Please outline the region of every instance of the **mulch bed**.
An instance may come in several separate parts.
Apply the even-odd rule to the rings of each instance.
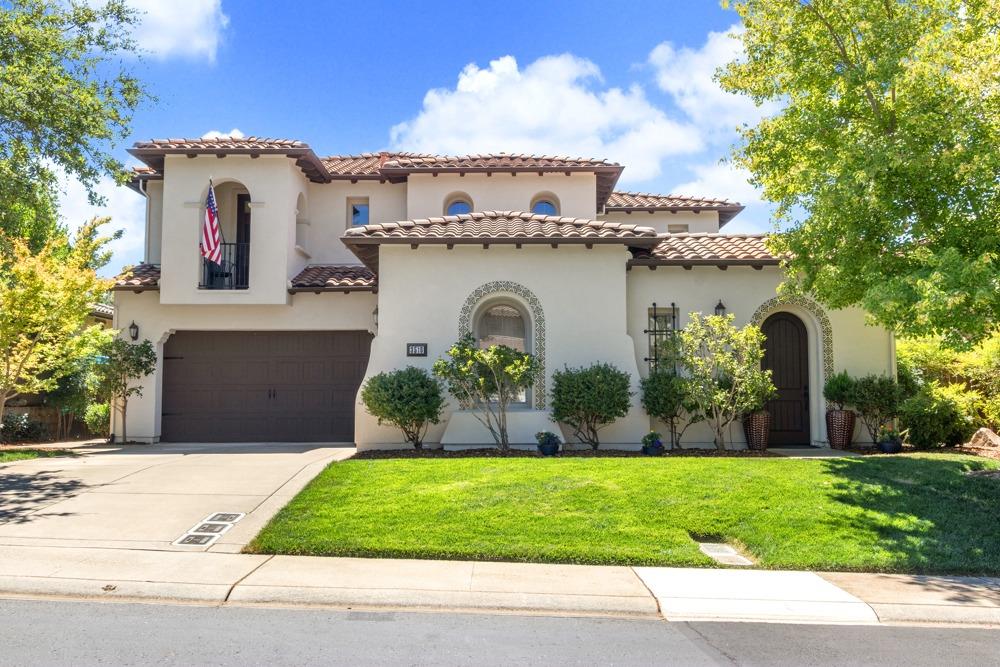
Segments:
[[[494,448],[477,448],[451,451],[440,449],[428,449],[368,450],[357,453],[350,458],[364,460],[393,459],[436,459],[459,458],[524,458],[528,457],[543,458],[537,451],[514,449],[505,454]],[[663,452],[663,457],[748,457],[752,458],[781,456],[766,451],[698,449],[683,449]],[[628,451],[612,449],[598,450],[577,450],[563,451],[551,458],[613,458],[646,457],[641,451]]]

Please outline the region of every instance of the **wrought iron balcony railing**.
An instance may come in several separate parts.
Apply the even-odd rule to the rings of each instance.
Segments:
[[[206,259],[202,259],[202,273],[199,287],[203,289],[214,289],[227,290],[247,289],[249,285],[249,265],[250,243],[221,243],[221,258],[219,263],[212,262]]]

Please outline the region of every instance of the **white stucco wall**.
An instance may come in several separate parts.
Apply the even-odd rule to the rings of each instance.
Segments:
[[[535,295],[544,313],[546,391],[551,389],[551,373],[564,367],[585,366],[600,361],[611,363],[632,376],[633,391],[638,392],[638,373],[633,342],[626,331],[625,264],[627,252],[622,246],[595,246],[591,251],[579,246],[525,246],[521,250],[496,244],[488,249],[457,245],[453,250],[427,245],[412,249],[408,246],[382,246],[380,259],[379,330],[373,342],[368,375],[411,365],[430,369],[435,359],[444,356],[449,346],[458,338],[460,312],[470,293],[493,281],[515,281]],[[635,444],[648,429],[648,420],[635,401],[630,415],[601,432],[602,442]],[[372,447],[402,441],[395,429],[378,426],[359,403],[357,411],[357,439],[360,447]],[[488,431],[467,418],[452,428],[462,428],[461,434],[446,434],[445,423],[429,430],[427,443],[446,441],[452,444],[493,443]],[[532,442],[539,423],[549,423],[535,414],[512,415],[512,442]],[[406,343],[428,343],[428,357],[405,357]],[[520,303],[519,296],[502,292]]]
[[[679,267],[659,267],[655,270],[637,266],[628,272],[628,329],[635,343],[635,351],[643,377],[648,373],[648,365],[641,360],[648,356],[648,338],[641,332],[648,327],[648,309],[654,301],[663,308],[675,302],[679,311],[679,326],[683,327],[690,312],[697,311],[711,315],[720,298],[738,326],[749,324],[758,308],[776,296],[782,277],[779,267],[765,267],[760,271],[747,267],[732,267],[724,271],[714,267],[695,267],[689,271]],[[820,308],[829,319],[832,336],[833,372],[845,370],[853,375],[875,374],[893,374],[895,365],[893,339],[886,329],[866,325],[864,312],[859,309],[828,310]],[[810,309],[791,303],[772,306],[763,316],[782,310],[796,314],[805,323],[809,340],[809,361],[810,429],[813,444],[826,443],[825,408],[822,391],[825,380],[821,321]],[[689,445],[710,446],[713,435],[705,425],[695,425],[685,435],[684,442]],[[744,442],[740,424],[735,424],[731,430],[732,442]],[[867,433],[858,432],[857,442],[868,441]],[[665,431],[663,424],[656,424],[657,430]]]
[[[669,225],[688,225],[687,233],[714,233],[719,232],[718,212],[714,211],[695,212],[691,211],[636,211],[631,213],[620,211],[612,211],[600,215],[598,219],[655,228],[659,234],[669,233]]]
[[[145,208],[146,214],[145,241],[143,261],[146,263],[159,264],[161,255],[163,209],[163,182],[159,180],[152,180],[144,182],[145,194]]]
[[[568,175],[564,173],[497,173],[488,176],[484,173],[472,173],[462,176],[455,174],[417,174],[409,176],[407,190],[407,219],[434,217],[443,215],[446,203],[455,193],[463,193],[471,199],[474,211],[500,210],[529,211],[533,200],[539,193],[551,193],[558,201],[560,215],[591,219],[596,216],[596,176],[592,173],[572,172]]]
[[[308,239],[305,249],[309,254],[307,264],[359,264],[358,258],[345,247],[339,239],[350,225],[348,218],[348,198],[368,198],[370,223],[393,222],[406,219],[406,183],[392,184],[369,180],[362,180],[352,184],[348,181],[336,181],[326,184],[310,183],[307,190],[309,226],[307,232]]]
[[[369,292],[312,294],[304,293],[289,295],[288,305],[178,305],[160,304],[158,291],[150,291],[139,293],[117,291],[115,295],[116,326],[122,328],[133,321],[140,327],[140,340],[150,340],[156,348],[158,359],[156,375],[142,381],[143,395],[129,400],[128,419],[129,439],[141,442],[155,442],[159,439],[162,407],[162,369],[164,345],[173,331],[299,331],[374,330],[373,312],[376,306],[376,296]],[[116,423],[114,432],[120,436],[120,425]]]
[[[192,158],[170,155],[165,158],[163,189],[163,216],[161,251],[161,301],[165,304],[283,304],[287,301],[290,249],[294,244],[295,202],[305,180],[292,159],[281,156],[263,156],[256,159],[241,155],[232,155],[222,159],[210,155]],[[249,290],[202,290],[198,288],[201,262],[198,247],[205,200],[210,177],[218,188],[229,181],[237,181],[249,191],[251,202],[251,232]]]

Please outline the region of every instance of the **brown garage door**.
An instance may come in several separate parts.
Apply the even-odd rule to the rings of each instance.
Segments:
[[[203,332],[177,332],[168,339],[164,352],[162,440],[178,442],[350,442],[354,440],[354,401],[369,359],[371,335],[363,331],[335,332]]]

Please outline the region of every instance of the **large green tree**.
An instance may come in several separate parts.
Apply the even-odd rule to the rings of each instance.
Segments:
[[[722,0],[740,15],[745,56],[721,69],[718,80],[727,91],[750,95],[756,102],[780,102],[783,110],[742,131],[743,141],[735,148],[735,163],[748,169],[768,200],[777,203],[777,223],[788,231],[772,238],[773,250],[790,253],[787,287],[809,290],[830,307],[861,305],[883,325],[908,335],[938,334],[954,345],[965,345],[989,335],[1000,315],[1000,0]]]
[[[132,114],[145,95],[140,82],[129,73],[127,57],[138,49],[130,34],[139,17],[123,0],[88,2],[77,0],[0,0],[0,228],[11,238],[23,238],[35,252],[59,229],[55,203],[57,171],[64,172],[84,184],[93,203],[101,201],[95,188],[102,175],[124,180],[123,165],[110,154],[115,142],[127,136]]]

